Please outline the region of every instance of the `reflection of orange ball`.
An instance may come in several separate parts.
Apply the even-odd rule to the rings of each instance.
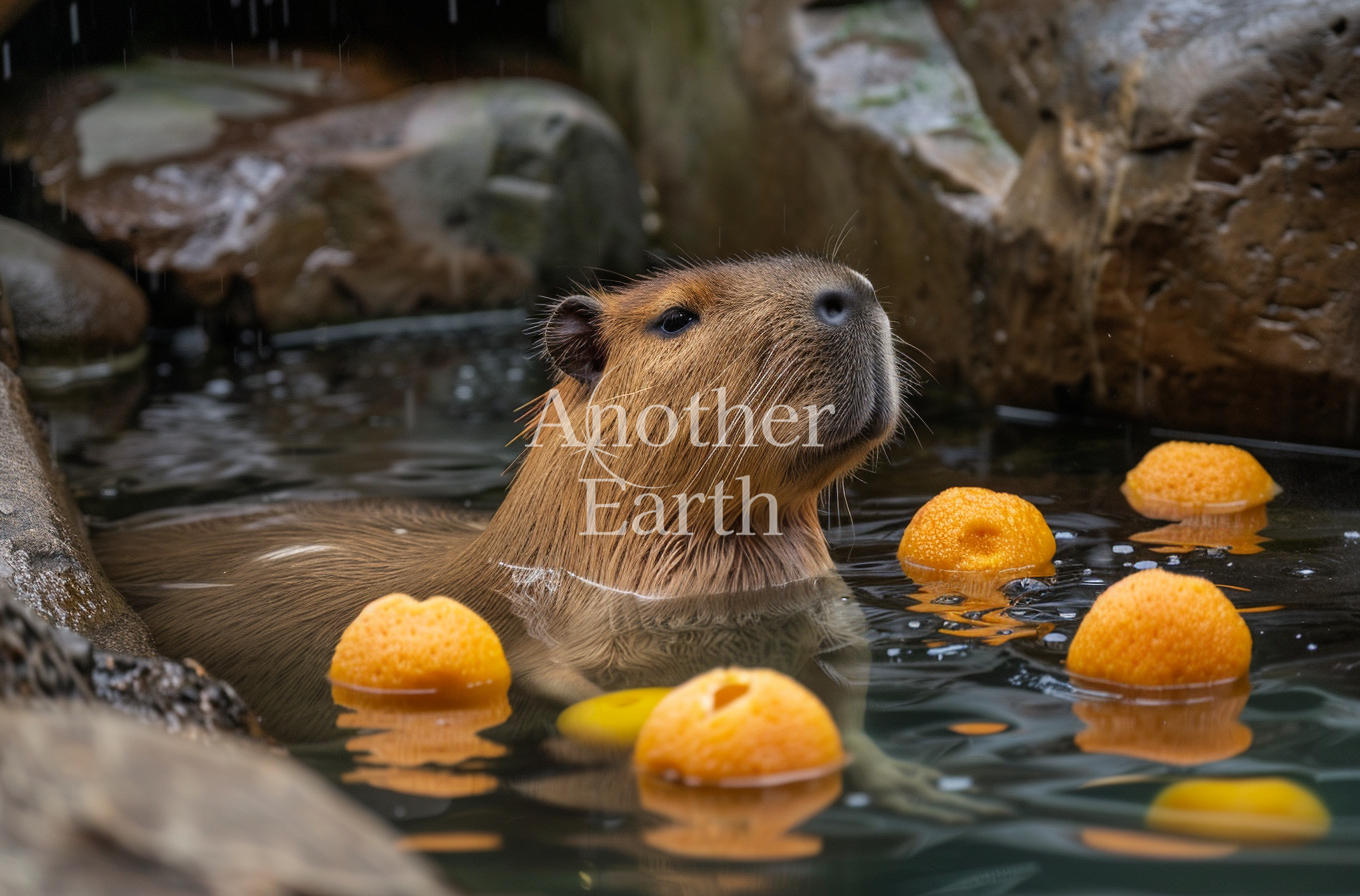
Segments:
[[[338,702],[355,707],[404,705],[414,707],[467,707],[484,705],[504,699],[510,685],[510,671],[500,641],[491,627],[472,610],[446,597],[435,597],[419,602],[404,594],[390,594],[367,605],[343,635],[334,653],[330,674]]]
[[[1128,474],[1121,489],[1136,511],[1154,518],[1178,520],[1206,514],[1226,514],[1265,504],[1281,490],[1251,454],[1239,448],[1227,445],[1173,441],[1164,443],[1149,451]]]
[[[1018,496],[975,487],[955,487],[943,491],[920,508],[906,528],[898,549],[898,558],[910,572],[913,566],[939,571],[968,572],[996,572],[1034,567],[1050,563],[1055,551],[1054,538],[1042,515],[1034,505]]]
[[[1124,693],[1115,687],[1116,696],[1133,699],[1082,700],[1073,705],[1073,712],[1087,727],[1075,736],[1075,743],[1083,752],[1117,754],[1171,765],[1194,766],[1227,759],[1244,752],[1253,740],[1252,730],[1238,719],[1250,694],[1250,681],[1242,678],[1213,688],[1197,687],[1159,691],[1156,695],[1167,699],[1154,701],[1146,699],[1149,692],[1133,688]]]
[[[639,772],[690,784],[759,785],[815,777],[837,769],[845,760],[839,733],[827,709],[811,692],[788,676],[772,670],[731,667],[713,670],[688,680],[660,701],[644,724],[636,742],[633,762]]]
[[[1323,836],[1330,829],[1331,817],[1325,806],[1310,790],[1288,779],[1267,777],[1251,779],[1193,779],[1170,785],[1158,795],[1148,810],[1147,824],[1154,829],[1226,841],[1285,844],[1307,841]]]
[[[650,846],[675,855],[737,861],[768,861],[811,857],[819,853],[823,842],[819,836],[788,832],[828,806],[841,794],[841,774],[837,772],[814,779],[792,782],[770,787],[690,787],[643,775],[637,779],[641,807],[676,823],[644,831],[643,838]]]
[[[1157,568],[1136,573],[1114,584],[1099,596],[1082,622],[1067,654],[1067,668],[1072,675],[1135,686],[1191,685],[1233,680],[1248,673],[1252,646],[1250,631],[1233,605],[1213,583],[1198,577],[1172,574]]]

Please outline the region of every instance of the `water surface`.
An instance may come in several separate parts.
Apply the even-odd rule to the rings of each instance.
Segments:
[[[1168,552],[1132,537],[1160,525],[1134,514],[1117,490],[1125,471],[1168,434],[1135,426],[973,406],[946,394],[918,401],[923,421],[880,462],[851,482],[826,515],[828,534],[870,655],[866,730],[889,756],[938,769],[947,789],[1001,803],[1014,814],[950,826],[885,809],[852,784],[797,831],[822,839],[817,857],[771,862],[718,862],[668,855],[643,840],[663,822],[629,802],[600,796],[620,778],[608,763],[571,754],[550,739],[552,713],[541,707],[492,732],[455,768],[427,765],[426,785],[376,786],[345,745],[353,730],[291,745],[294,754],[421,845],[474,851],[432,853],[453,881],[475,892],[739,893],[1332,893],[1360,890],[1360,566],[1360,453],[1255,443],[1250,447],[1285,490],[1271,506],[1258,554],[1198,548]],[[231,356],[198,356],[177,339],[154,353],[144,380],[114,391],[73,393],[54,403],[54,430],[78,498],[98,523],[147,512],[173,514],[208,504],[370,496],[418,498],[493,510],[517,452],[515,411],[545,386],[519,317],[500,313],[307,334],[282,339],[272,348],[249,340]],[[1107,584],[1150,564],[1209,577],[1244,610],[1255,641],[1251,688],[1238,720],[1252,732],[1246,751],[1187,768],[1129,755],[1083,752],[1074,739],[1085,727],[1073,709],[1083,699],[1062,673],[1062,658],[1084,611]],[[1057,576],[1016,585],[987,604],[947,591],[925,593],[905,577],[895,558],[896,543],[914,511],[938,491],[959,484],[1020,493],[1039,506],[1058,538]],[[1114,854],[1090,831],[1142,831],[1146,804],[1166,782],[1194,775],[1287,775],[1317,792],[1334,817],[1330,835],[1305,847],[1240,849],[1214,858],[1164,860]],[[1003,731],[960,735],[951,725],[983,722]]]

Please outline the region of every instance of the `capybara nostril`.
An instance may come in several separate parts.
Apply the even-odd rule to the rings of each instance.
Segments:
[[[842,326],[850,319],[853,300],[846,292],[835,288],[824,290],[815,297],[813,305],[814,310],[819,319],[830,326]]]

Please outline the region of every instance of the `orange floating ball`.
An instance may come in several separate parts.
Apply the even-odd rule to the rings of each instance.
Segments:
[[[1330,813],[1314,793],[1293,781],[1283,778],[1266,777],[1251,779],[1193,779],[1170,785],[1158,795],[1148,810],[1147,825],[1153,829],[1225,841],[1283,845],[1316,839],[1326,834],[1331,824]]]
[[[1139,687],[1185,686],[1228,681],[1244,676],[1249,669],[1252,645],[1250,631],[1235,608],[1218,587],[1205,579],[1152,569],[1135,573],[1109,587],[1096,601],[1082,622],[1067,654],[1068,672],[1081,677]]]
[[[976,487],[956,487],[945,490],[921,507],[906,528],[896,555],[910,575],[915,567],[938,572],[990,573],[1047,566],[1055,553],[1055,540],[1041,513],[1034,505],[1018,496]]]
[[[482,706],[504,700],[510,685],[510,670],[501,644],[493,629],[471,609],[444,596],[418,601],[405,594],[390,594],[367,605],[344,633],[334,653],[329,676],[334,688],[336,701],[351,707],[449,708]]]
[[[1267,503],[1282,490],[1249,452],[1234,446],[1172,440],[1155,447],[1129,472],[1121,489],[1132,507],[1143,515],[1160,519],[1180,520],[1208,514],[1230,514]]]
[[[712,670],[687,681],[662,699],[642,726],[634,749],[634,766],[641,773],[693,785],[762,786],[822,776],[841,767],[845,757],[838,730],[827,709],[810,691],[788,676],[772,670],[731,667]]]

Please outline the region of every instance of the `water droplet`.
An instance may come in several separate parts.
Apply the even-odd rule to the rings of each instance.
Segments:
[[[1352,540],[1360,539],[1360,531],[1351,530],[1344,533],[1344,538]]]
[[[1069,619],[1076,618],[1077,614],[1074,612],[1060,612],[1059,614],[1060,618]]]
[[[1054,644],[1062,643],[1068,640],[1068,636],[1059,632],[1051,632],[1043,637],[1043,641],[1047,643]]]
[[[1134,548],[1132,545],[1124,544],[1118,544],[1111,547],[1112,552],[1116,554],[1130,554],[1134,552]]]
[[[898,657],[901,653],[901,648],[896,647],[890,648],[885,652],[888,657]]]
[[[947,792],[961,791],[970,788],[973,784],[973,779],[969,776],[944,776],[939,779],[936,785],[939,790]]]
[[[1075,533],[1064,531],[1055,531],[1052,536],[1057,540],[1066,540],[1073,539],[1077,537]]]
[[[1308,643],[1307,648],[1310,652],[1317,650],[1318,645],[1314,643]]]
[[[1177,555],[1169,555],[1166,560],[1166,564],[1170,566],[1180,565],[1182,559]]]
[[[845,795],[844,804],[852,808],[863,808],[871,804],[871,798],[868,794],[860,792],[856,792]]]
[[[914,629],[919,628],[921,624],[920,621],[914,620],[908,622],[908,627]]]
[[[216,378],[208,382],[204,388],[204,392],[209,395],[215,397],[224,397],[231,394],[233,387],[231,380],[223,378]]]
[[[1155,569],[1158,565],[1156,561],[1152,560],[1143,560],[1133,564],[1134,569],[1142,570]]]

